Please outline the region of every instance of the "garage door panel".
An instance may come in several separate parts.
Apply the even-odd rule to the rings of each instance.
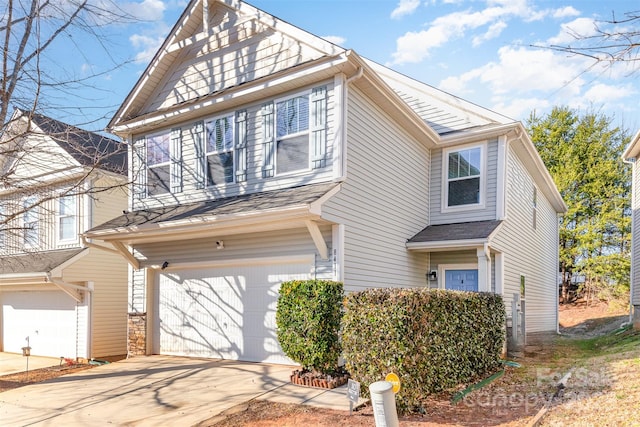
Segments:
[[[23,347],[27,345],[26,337],[29,337],[29,344],[32,348],[31,353],[35,355],[58,357],[76,357],[77,349],[77,327],[81,314],[76,306],[76,302],[67,295],[58,291],[13,291],[0,293],[0,298],[2,302],[2,325],[3,349],[8,352],[21,353]]]
[[[292,363],[282,352],[276,337],[275,313],[280,283],[286,280],[309,278],[310,264],[279,264],[187,270],[161,274],[158,281],[158,328],[155,351],[159,353],[279,363]]]

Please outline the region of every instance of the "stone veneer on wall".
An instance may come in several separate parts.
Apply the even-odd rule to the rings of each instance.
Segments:
[[[146,313],[128,313],[128,333],[127,348],[129,356],[142,355],[146,355]]]

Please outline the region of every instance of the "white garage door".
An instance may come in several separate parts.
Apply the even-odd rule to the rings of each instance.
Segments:
[[[22,347],[27,345],[26,337],[28,337],[32,355],[75,358],[77,351],[76,343],[79,318],[82,311],[78,312],[76,306],[76,301],[61,291],[13,291],[0,293],[0,298],[2,302],[2,325],[3,347],[4,351],[9,352],[22,353]]]
[[[284,281],[309,278],[311,266],[309,262],[294,264],[278,264],[183,270],[159,274],[158,284],[158,312],[154,343],[156,353],[274,363],[293,364],[283,353],[276,338],[275,312],[280,284]]]

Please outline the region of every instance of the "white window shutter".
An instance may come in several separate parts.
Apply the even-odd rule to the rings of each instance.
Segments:
[[[133,150],[134,156],[134,163],[133,168],[134,174],[133,196],[136,201],[147,197],[147,163],[146,138],[142,137],[135,140]]]
[[[182,191],[182,145],[181,128],[175,128],[171,130],[170,157],[171,161],[170,166],[170,185],[172,193],[178,193]]]
[[[310,127],[311,137],[311,163],[313,169],[322,168],[326,166],[326,136],[327,94],[326,87],[319,87],[313,89],[310,97],[311,109]]]
[[[195,159],[194,172],[194,176],[196,184],[196,188],[201,189],[205,188],[206,182],[206,166],[204,126],[203,122],[198,122],[193,125],[192,133],[194,145]]]
[[[247,115],[246,110],[236,112],[236,131],[235,135],[236,139],[236,182],[243,182],[247,180]]]
[[[274,177],[275,140],[274,135],[275,128],[274,121],[274,107],[273,103],[268,103],[263,106],[262,111],[263,150],[262,178]]]

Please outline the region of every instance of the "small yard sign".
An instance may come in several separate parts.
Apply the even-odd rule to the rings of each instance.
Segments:
[[[348,379],[347,388],[347,396],[349,400],[350,408],[350,416],[353,409],[353,405],[358,403],[360,396],[360,383],[351,379]]]
[[[397,394],[401,387],[400,380],[396,373],[390,373],[386,375],[385,380],[386,381],[391,383],[392,385],[392,389],[394,394]]]

